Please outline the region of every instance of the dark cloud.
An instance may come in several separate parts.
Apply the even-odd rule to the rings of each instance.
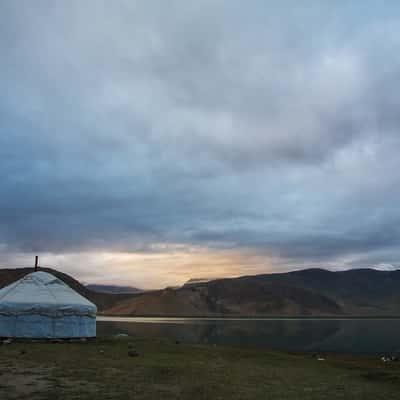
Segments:
[[[154,243],[175,243],[223,248],[250,248],[262,254],[272,254],[301,263],[356,259],[374,262],[396,262],[399,237],[398,183],[399,116],[398,109],[400,32],[397,25],[398,3],[389,2],[379,10],[374,2],[356,3],[311,1],[309,7],[299,7],[296,2],[283,2],[281,6],[267,2],[178,1],[116,2],[2,2],[0,6],[0,96],[0,243],[11,252],[47,251],[61,254],[98,249],[150,252]]]

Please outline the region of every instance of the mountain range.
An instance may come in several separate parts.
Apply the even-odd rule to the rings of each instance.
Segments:
[[[400,316],[400,270],[392,271],[379,271],[371,269],[362,269],[334,272],[321,269],[309,269],[285,273],[266,274],[227,279],[221,279],[185,285],[181,287],[135,293],[101,293],[81,284],[70,276],[50,269],[43,269],[54,274],[97,305],[100,313],[106,315],[130,316],[139,315],[168,316],[356,316]],[[0,288],[20,278],[33,270],[27,268],[23,269],[0,269]]]
[[[138,293],[143,291],[143,290],[130,286],[111,285],[99,284],[85,284],[86,288],[94,292],[102,293],[117,294],[125,294]]]

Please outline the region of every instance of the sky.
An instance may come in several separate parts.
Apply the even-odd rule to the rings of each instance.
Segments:
[[[43,266],[53,266],[85,282],[122,284],[150,288],[178,285],[191,278],[213,278],[284,271],[312,267],[339,269],[372,267],[392,270],[400,265],[400,96],[400,3],[396,1],[337,1],[195,0],[97,1],[63,0],[50,1],[6,0],[0,2],[0,268],[31,265],[37,253]]]

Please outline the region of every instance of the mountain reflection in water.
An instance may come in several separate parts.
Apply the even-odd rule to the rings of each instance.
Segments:
[[[97,323],[97,336],[109,336],[121,333],[141,337],[155,337],[164,338],[185,343],[196,343],[235,346],[254,346],[297,351],[323,351],[369,353],[400,352],[400,320],[396,319],[255,319],[211,319],[137,318],[124,318],[120,320],[109,320],[105,317],[100,317]]]

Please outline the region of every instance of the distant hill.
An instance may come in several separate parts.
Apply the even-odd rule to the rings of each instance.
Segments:
[[[143,290],[130,286],[106,285],[98,284],[97,284],[86,284],[85,287],[91,291],[99,293],[120,294],[129,294],[143,292]]]
[[[106,310],[105,313],[116,315],[187,315],[199,316],[206,315],[269,316],[336,316],[340,315],[379,316],[400,316],[400,271],[380,271],[364,269],[335,272],[319,269],[310,269],[288,273],[247,276],[231,279],[223,279],[202,283],[186,285],[178,289],[168,289],[140,294],[125,300]]]
[[[117,304],[104,312],[111,315],[147,315],[180,316],[233,315],[251,316],[278,315],[336,315],[343,314],[343,311],[336,302],[321,294],[307,289],[292,287],[282,284],[277,285],[266,282],[251,281],[236,279],[224,279],[205,283],[185,285],[177,289],[167,289],[140,294]]]
[[[400,270],[388,271],[382,271],[371,269],[354,269],[350,270],[333,272],[322,269],[307,269],[288,273],[251,276],[238,278],[250,282],[257,281],[275,284],[279,284],[283,283],[292,287],[302,288],[323,294],[337,303],[345,314],[358,315],[400,315]]]
[[[101,314],[112,315],[195,316],[349,316],[400,316],[400,271],[381,271],[365,269],[332,272],[321,269],[311,269],[286,273],[247,276],[230,279],[222,279],[205,282],[193,282],[178,288],[170,288],[154,291],[118,294],[94,292],[90,287],[84,286],[68,275],[49,269],[42,269],[57,276],[78,292],[96,304]],[[31,272],[32,268],[23,269],[0,269],[0,288],[7,285]]]

